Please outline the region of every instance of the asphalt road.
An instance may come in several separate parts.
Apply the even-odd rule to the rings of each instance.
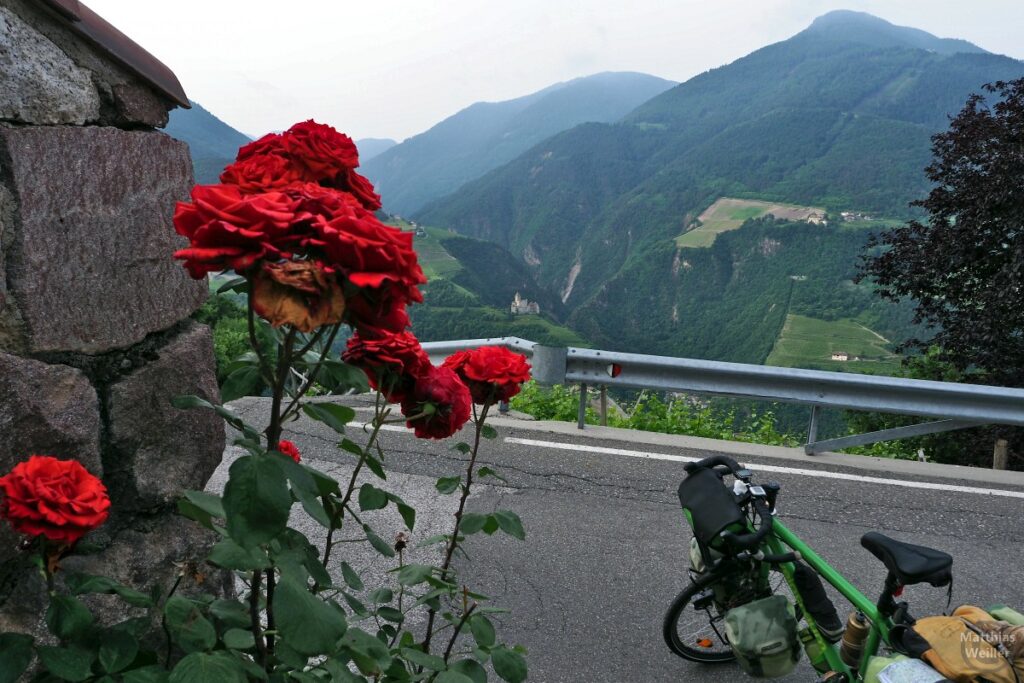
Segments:
[[[469,502],[472,510],[512,509],[521,516],[528,534],[525,542],[501,534],[472,536],[468,547],[471,563],[460,568],[472,586],[511,612],[498,618],[500,637],[528,648],[529,682],[621,682],[736,681],[747,680],[734,664],[709,668],[679,659],[661,642],[661,618],[671,599],[686,585],[688,534],[675,492],[683,476],[681,462],[628,456],[615,451],[697,457],[712,454],[710,450],[636,443],[628,433],[613,439],[545,432],[539,423],[505,421],[479,458],[507,478],[500,486],[482,486]],[[959,491],[908,488],[900,483],[909,481],[1019,492],[1014,474],[1002,483],[977,483],[934,473],[921,477],[842,466],[810,458],[794,462],[771,457],[734,456],[755,471],[755,479],[780,481],[779,518],[872,598],[880,591],[885,572],[881,563],[859,546],[859,537],[868,530],[878,530],[899,539],[944,550],[955,556],[953,604],[1000,602],[1024,608],[1024,498]],[[457,499],[437,496],[432,486],[437,477],[457,475],[466,460],[446,442],[419,441],[397,426],[381,435],[387,455],[388,484],[421,510],[412,543],[449,526]],[[353,457],[336,448],[337,436],[323,425],[302,420],[291,425],[288,435],[299,447],[306,462],[344,477]],[[946,607],[946,590],[915,586],[904,593],[916,615],[939,613]],[[387,511],[373,523],[383,536],[400,531],[401,521]],[[256,424],[265,406],[258,399],[236,403],[236,409]],[[361,555],[349,561],[385,577],[387,568],[373,556]],[[817,681],[806,660],[785,681]],[[784,469],[758,478],[758,465]],[[358,429],[350,429],[353,440],[364,438]],[[846,476],[850,479],[825,478],[822,473]],[[849,607],[837,601],[842,615]],[[210,485],[216,488],[224,471]]]

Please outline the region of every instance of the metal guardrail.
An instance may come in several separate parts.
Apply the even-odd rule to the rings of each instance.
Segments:
[[[812,406],[806,449],[807,454],[987,424],[1024,425],[1024,389],[755,365],[585,349],[543,346],[516,337],[423,343],[432,358],[458,350],[496,344],[531,355],[534,379],[543,384],[579,384],[581,388],[579,427],[583,428],[588,386],[634,388],[802,404]],[[820,441],[816,439],[819,411],[825,407],[937,418],[931,422]]]

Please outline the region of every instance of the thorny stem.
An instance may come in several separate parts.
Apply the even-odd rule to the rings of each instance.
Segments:
[[[165,666],[169,667],[173,651],[173,645],[172,636],[166,621],[166,615],[161,620],[163,629],[166,635],[167,647],[165,661]],[[164,603],[170,599],[175,593],[184,577],[184,571],[179,571],[178,575],[168,594],[165,599]]]
[[[262,348],[257,339],[255,325],[255,316],[252,304],[251,296],[247,296],[247,312],[248,332],[251,346],[258,359],[262,376],[264,380],[269,386],[273,385],[272,372],[269,363],[263,354]]]
[[[455,550],[458,546],[459,531],[465,507],[473,481],[473,474],[483,428],[489,409],[493,403],[489,402],[483,406],[478,416],[476,413],[476,407],[474,403],[475,430],[474,441],[470,457],[466,470],[466,479],[455,516],[456,520],[452,534],[446,549],[445,559],[441,567],[441,581],[447,580],[448,571],[452,562]],[[432,608],[429,612],[425,638],[422,645],[422,651],[430,653],[430,646],[433,635],[433,627],[436,616],[436,610]]]
[[[375,416],[373,422],[373,428],[366,444],[351,475],[346,491],[339,506],[338,521],[342,519],[354,492],[357,479],[369,453],[377,438],[388,414],[388,410],[382,400],[382,396],[378,390],[376,397],[375,406]],[[328,531],[322,563],[325,568],[327,568],[333,546],[333,534],[340,525],[336,525],[332,518],[332,523]]]
[[[274,614],[272,609],[276,582],[275,570],[271,568],[266,570],[266,604],[267,620],[266,649],[269,654],[273,654],[275,645],[275,636],[276,630]]]
[[[262,570],[253,570],[250,588],[249,604],[250,612],[251,628],[254,638],[257,654],[257,662],[265,668],[267,664],[267,651],[261,630],[259,602],[260,602],[260,588],[262,576]]]
[[[270,422],[266,430],[267,444],[268,450],[276,450],[282,430],[282,423],[281,404],[284,396],[287,377],[290,366],[292,351],[296,336],[296,331],[295,327],[289,327],[284,342],[278,349],[277,370],[275,382],[273,386],[272,401],[270,416]]]
[[[298,390],[282,415],[282,422],[284,422],[293,411],[297,409],[298,404],[301,398],[312,388],[337,335],[340,329],[341,323],[334,325],[321,353],[320,358],[307,377],[305,382]],[[296,356],[300,359],[305,351]]]

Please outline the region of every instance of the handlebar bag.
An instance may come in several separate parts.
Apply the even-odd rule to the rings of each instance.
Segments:
[[[800,660],[801,646],[797,631],[797,622],[794,608],[787,598],[781,595],[772,595],[732,609],[725,614],[725,625],[727,638],[741,668],[749,675],[756,678],[776,678],[789,674]]]
[[[720,542],[718,535],[724,530],[733,526],[739,529],[745,529],[746,519],[731,490],[726,487],[720,477],[711,469],[701,468],[691,473],[683,480],[678,489],[678,497],[683,508],[689,512],[695,537],[706,547],[719,546]]]

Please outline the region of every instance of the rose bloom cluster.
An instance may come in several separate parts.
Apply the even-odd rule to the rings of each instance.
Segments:
[[[270,134],[241,148],[234,163],[225,168],[217,185],[195,185],[190,202],[178,202],[174,217],[175,230],[191,243],[174,254],[196,280],[212,272],[231,270],[249,279],[254,311],[275,326],[288,324],[306,333],[324,325],[347,322],[355,327],[372,331],[401,332],[409,323],[405,305],[423,300],[418,286],[426,282],[412,245],[412,234],[382,224],[374,214],[381,202],[369,181],[356,172],[359,154],[351,138],[326,125],[307,120],[280,134]]]
[[[364,370],[372,387],[379,390],[389,402],[401,404],[402,413],[407,417],[407,424],[419,438],[445,438],[459,430],[469,419],[473,402],[483,405],[490,405],[509,398],[519,392],[521,384],[530,379],[530,367],[525,358],[502,347],[484,347],[452,354],[441,367],[434,367],[414,336],[409,332],[369,339],[358,333],[349,340],[343,360]]]
[[[58,546],[71,546],[87,533],[105,522],[109,514],[110,502],[105,485],[75,460],[63,460],[43,455],[31,455],[28,460],[20,463],[0,479],[0,517],[6,519],[15,531],[33,537],[43,537]]]

